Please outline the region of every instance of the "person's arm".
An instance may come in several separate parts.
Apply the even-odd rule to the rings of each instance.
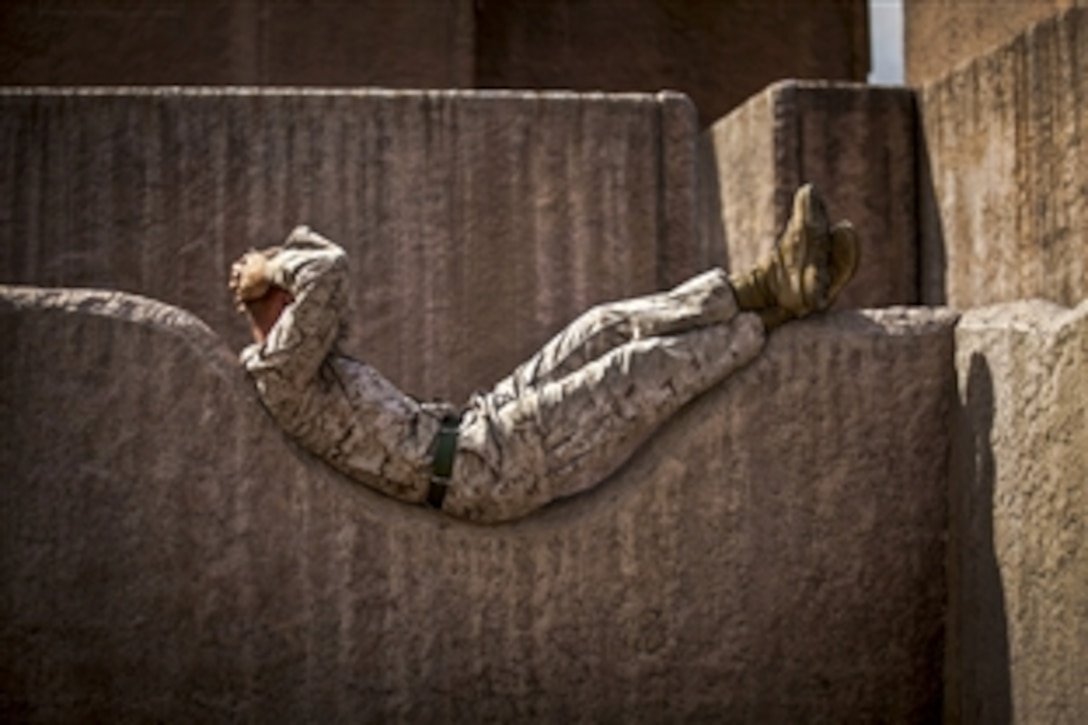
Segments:
[[[259,344],[263,343],[287,306],[293,302],[293,298],[290,293],[283,289],[276,287],[269,287],[263,296],[255,299],[244,300],[239,303],[240,310],[246,314],[250,324],[251,334],[255,342]]]
[[[303,226],[292,231],[282,249],[265,256],[263,274],[269,287],[261,299],[275,294],[277,290],[285,290],[293,301],[282,308],[282,312],[269,328],[267,314],[260,321],[252,312],[250,316],[255,327],[265,332],[264,339],[243,353],[243,363],[252,373],[275,374],[291,387],[301,387],[315,376],[322,362],[332,349],[340,333],[349,296],[346,256],[339,246]],[[266,310],[252,310],[259,315]],[[251,305],[258,301],[242,302]]]

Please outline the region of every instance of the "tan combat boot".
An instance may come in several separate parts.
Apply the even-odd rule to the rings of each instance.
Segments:
[[[250,249],[232,264],[228,285],[234,294],[236,307],[240,313],[245,310],[245,303],[256,300],[262,297],[268,292],[271,281],[269,274],[268,262],[282,251],[282,246],[274,246],[262,250]]]
[[[796,191],[791,217],[785,230],[770,253],[748,272],[734,277],[730,280],[741,310],[754,311],[778,310],[774,316],[801,317],[828,307],[830,246],[830,232],[826,207],[821,197],[810,183]]]
[[[826,305],[825,309],[833,305],[841,291],[852,278],[856,271],[860,258],[860,246],[855,229],[849,221],[840,221],[831,228],[830,235],[830,246],[828,270],[829,280]],[[794,318],[793,314],[778,306],[763,309],[758,311],[766,329],[771,330]]]

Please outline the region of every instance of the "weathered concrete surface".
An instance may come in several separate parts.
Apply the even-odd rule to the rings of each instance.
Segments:
[[[917,85],[935,80],[972,59],[989,52],[1025,30],[1031,25],[1067,8],[1084,4],[1083,0],[972,0],[968,2],[950,2],[946,0],[909,0],[903,3],[904,23],[904,47],[907,83]]]
[[[477,15],[476,85],[480,87],[520,87],[620,91],[655,91],[664,87],[681,90],[695,101],[703,126],[707,126],[768,84],[784,78],[813,78],[864,81],[869,71],[868,10],[865,0],[812,0],[802,3],[783,0],[764,2],[689,2],[685,0],[607,0],[587,3],[580,0],[508,0],[484,3]]]
[[[956,419],[951,483],[950,598],[947,721],[969,723],[1079,723],[1088,708],[1088,525],[1088,301],[1073,310],[1036,299],[967,312],[955,330],[960,406]]]
[[[0,467],[5,473],[0,493],[0,705],[4,719],[331,722],[555,722],[931,722],[940,712],[948,414],[954,395],[952,314],[929,310],[851,312],[788,326],[774,335],[764,357],[678,415],[613,481],[513,526],[474,527],[387,500],[345,480],[289,444],[271,423],[221,341],[186,312],[120,294],[7,289],[0,305]]]
[[[1069,306],[1088,296],[1088,265],[1084,230],[1088,225],[1088,166],[1084,165],[1088,114],[1088,9],[1077,9],[1055,16],[1005,45],[918,91],[923,134],[920,222],[922,232],[923,300],[934,304],[946,303],[961,309],[1039,296]]]
[[[248,85],[419,88],[551,88],[618,91],[681,90],[695,99],[706,124],[719,117],[768,83],[786,77],[864,80],[869,69],[866,0],[824,0],[727,3],[662,0],[505,0],[496,3],[477,0],[184,0],[120,3],[115,0],[6,0],[0,7],[0,85]]]
[[[915,112],[913,94],[909,89],[792,81],[772,85],[704,132],[701,171],[705,247],[724,246],[731,269],[746,269],[768,250],[789,219],[794,191],[805,182],[815,182],[826,197],[834,217],[852,219],[861,237],[862,259],[856,278],[841,296],[838,308],[881,307],[918,301],[915,160]],[[719,208],[721,221],[714,219]]]
[[[158,89],[73,90],[69,89],[6,90],[0,93],[0,193],[6,201],[0,219],[0,282],[114,288],[148,295],[191,309],[238,348],[247,334],[226,290],[226,267],[247,247],[279,243],[295,224],[306,223],[345,246],[356,274],[354,346],[406,389],[422,397],[462,398],[475,388],[493,383],[578,313],[597,302],[645,293],[671,285],[704,268],[696,260],[694,171],[695,111],[679,94],[623,95],[552,93]],[[488,330],[488,340],[474,340],[469,330]]]
[[[151,2],[119,2],[112,0],[7,0],[0,7],[0,85],[282,85],[359,87],[371,85],[398,88],[460,88],[473,86],[475,5],[473,0],[326,0],[317,3],[294,0],[158,0]]]

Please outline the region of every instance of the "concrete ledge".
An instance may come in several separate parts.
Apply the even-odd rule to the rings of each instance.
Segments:
[[[713,240],[708,246],[724,246],[729,268],[746,269],[768,250],[788,220],[794,191],[805,182],[815,182],[827,198],[835,219],[850,218],[860,233],[863,258],[855,281],[844,290],[838,309],[914,304],[918,301],[915,160],[915,115],[913,90],[833,83],[788,81],[772,85],[711,127],[703,136],[701,173],[705,227],[704,237]]]
[[[8,719],[481,722],[538,720],[775,722],[932,721],[940,707],[948,405],[954,390],[951,312],[926,310],[844,313],[785,327],[758,361],[684,411],[610,482],[520,523],[492,528],[470,526],[395,503],[347,481],[289,444],[265,415],[231,355],[209,328],[180,310],[120,293],[4,288],[0,299],[0,429],[10,432],[0,440],[0,579],[1,710]]]
[[[248,247],[280,243],[294,225],[305,222],[343,245],[353,260],[358,317],[353,327],[356,347],[398,383],[421,397],[464,398],[475,389],[490,385],[576,314],[598,302],[656,291],[702,270],[694,253],[693,152],[697,125],[694,106],[682,95],[280,89],[127,88],[123,89],[0,89],[0,196],[7,200],[0,222],[0,282],[52,286],[101,287],[148,295],[193,311],[238,348],[247,332],[232,311],[224,281],[228,263]],[[487,340],[469,337],[470,328],[489,330]]]
[[[1088,224],[1088,170],[1082,162],[1088,140],[1088,7],[1055,15],[997,49],[919,89],[923,169],[920,217],[924,263],[923,301],[930,304],[947,304],[962,309],[1039,296],[1069,307],[1088,297],[1088,264],[1084,230]]]
[[[1072,310],[1034,299],[966,312],[955,333],[961,406],[956,417],[951,488],[950,595],[947,720],[966,723],[1019,722],[1078,722],[1088,709],[1084,672],[1088,670],[1088,410],[1088,301]]]

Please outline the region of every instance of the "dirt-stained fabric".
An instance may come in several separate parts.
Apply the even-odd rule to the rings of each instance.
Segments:
[[[752,359],[764,345],[764,327],[756,315],[739,312],[726,273],[715,268],[666,293],[601,305],[582,315],[491,391],[473,396],[463,410],[457,456],[443,508],[448,514],[482,523],[517,519],[550,502],[591,488],[616,470],[649,435],[675,411]],[[401,392],[369,365],[340,355],[336,347],[349,294],[346,260],[340,247],[302,226],[291,233],[284,248],[271,262],[273,283],[290,291],[295,298],[262,344],[248,347],[241,356],[269,410],[288,434],[346,474],[400,500],[417,503],[426,499],[434,438],[442,418],[453,406],[421,403]]]
[[[241,356],[268,410],[290,436],[346,474],[396,498],[411,502],[423,502],[430,478],[430,448],[443,416],[453,408],[422,404],[399,390],[372,367],[342,355],[336,345],[342,329],[342,316],[348,308],[349,286],[346,256],[338,246],[302,226],[291,233],[282,251],[270,260],[271,282],[290,291],[294,298],[262,344],[246,347]]]

